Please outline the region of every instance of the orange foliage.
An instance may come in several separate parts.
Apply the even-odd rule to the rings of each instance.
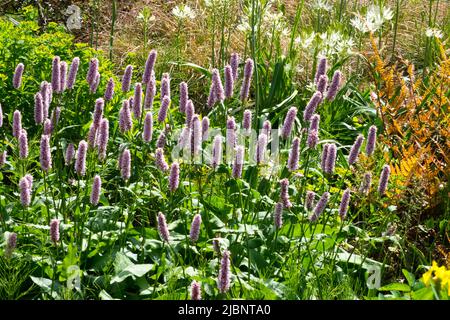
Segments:
[[[450,86],[450,62],[441,43],[439,43],[440,49],[440,62],[434,71],[424,78],[416,80],[413,64],[403,61],[399,61],[393,65],[389,65],[383,61],[373,38],[371,38],[374,53],[369,59],[373,64],[376,86],[375,92],[377,97],[374,101],[378,112],[384,123],[384,132],[380,141],[390,149],[389,156],[393,177],[402,187],[407,187],[414,178],[420,178],[422,186],[430,198],[434,196],[438,189],[438,184],[449,178],[450,136],[450,116],[449,112]],[[396,193],[401,194],[401,187]],[[401,71],[406,68],[406,72]]]

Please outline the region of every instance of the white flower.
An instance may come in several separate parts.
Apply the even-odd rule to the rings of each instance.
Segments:
[[[352,26],[361,32],[365,33],[368,31],[369,31],[365,23],[361,18],[357,16],[357,17],[351,19],[350,22]]]
[[[368,7],[365,17],[357,16],[350,21],[353,27],[359,30],[360,32],[365,33],[369,31],[374,32],[381,28],[383,24],[387,21],[391,20],[393,17],[393,11],[388,7],[381,7],[373,5]]]
[[[316,0],[315,3],[312,4],[312,8],[315,10],[320,11],[318,10],[323,10],[328,12],[331,11],[332,7],[332,6],[327,3],[327,0]]]
[[[269,25],[275,24],[280,22],[283,18],[283,13],[280,12],[276,13],[272,13],[268,11],[267,11],[264,16],[263,18],[263,22],[268,24]]]
[[[425,33],[427,37],[431,37],[442,38],[443,36],[443,35],[442,31],[436,28],[427,28]]]
[[[388,7],[383,7],[382,10],[383,19],[386,21],[388,21],[392,19],[394,14],[392,10]]]
[[[311,32],[313,33],[303,35],[298,37],[294,40],[294,42],[297,46],[301,46],[303,49],[307,49],[310,48],[316,36],[316,34],[315,32]]]
[[[196,16],[195,12],[187,5],[180,5],[182,6],[177,6],[173,8],[172,13],[173,15],[182,20],[187,18],[192,19],[194,19]]]
[[[291,63],[286,63],[288,64],[285,64],[284,68],[284,72],[287,73],[289,73],[291,71],[292,67]]]
[[[237,25],[237,30],[245,33],[251,31],[252,28],[251,27],[247,19],[245,18],[244,17],[239,25]]]
[[[319,34],[319,39],[320,39],[318,47],[320,53],[326,56],[347,54],[351,53],[354,44],[353,40],[349,37],[347,37],[338,31],[330,31]]]

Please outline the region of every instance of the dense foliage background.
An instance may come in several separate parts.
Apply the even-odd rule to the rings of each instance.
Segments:
[[[347,1],[255,1],[214,0],[184,4],[104,1],[79,2],[83,28],[69,31],[65,3],[44,2],[35,8],[24,3],[4,6],[0,20],[0,101],[3,120],[0,129],[0,173],[0,276],[0,298],[8,299],[194,299],[198,288],[202,299],[447,299],[450,294],[449,217],[450,79],[448,3],[430,0],[424,8],[424,18],[410,14],[415,4],[402,1],[379,1],[376,5]],[[48,104],[48,121],[36,122],[38,92],[47,97],[42,82],[53,84],[56,55],[70,67],[77,56],[80,63],[73,88],[54,90]],[[232,94],[221,98],[219,87],[229,85],[224,70],[232,61],[232,52],[241,56]],[[219,166],[210,164],[217,134],[223,137],[222,151],[231,150],[231,158],[223,157]],[[322,75],[326,82],[322,100],[311,110],[312,98],[321,89],[315,75]],[[152,81],[144,81],[152,48],[157,54]],[[184,106],[180,83],[186,82],[193,115]],[[230,147],[230,127],[238,138],[235,146],[242,146],[244,163],[239,163],[239,148]],[[175,152],[186,129],[188,144],[181,158]],[[133,67],[130,90],[123,90],[126,66]],[[51,168],[46,170],[43,136],[48,137]],[[89,75],[94,70],[92,58],[98,59],[99,82],[94,84]],[[202,162],[193,162],[189,156],[197,147],[204,150]],[[80,150],[88,142],[84,172],[80,172]],[[19,111],[25,136],[13,135]],[[316,132],[303,112],[309,108],[316,116]],[[67,156],[71,143],[78,152],[72,161]],[[335,96],[329,97],[334,77],[338,89]],[[241,88],[250,83],[249,96],[242,97]],[[264,150],[264,161],[255,161],[258,150]],[[327,155],[326,148],[335,148],[336,159]],[[16,66],[24,64],[23,76],[17,76]],[[131,161],[129,174],[123,159],[129,155]],[[417,25],[415,36],[408,33],[411,24]],[[256,133],[247,135],[248,122]],[[211,91],[218,101],[211,104]],[[263,136],[269,122],[271,131]],[[320,72],[324,60],[328,66]]]

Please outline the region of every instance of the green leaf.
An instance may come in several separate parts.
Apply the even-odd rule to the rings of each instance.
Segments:
[[[415,278],[414,274],[411,273],[405,269],[402,269],[402,273],[403,273],[405,277],[408,282],[409,286],[413,286],[415,282]]]
[[[396,291],[407,292],[411,291],[411,289],[409,285],[401,283],[392,283],[377,289],[380,291]]]
[[[133,265],[133,264],[129,258],[122,253],[118,252],[116,255],[114,263],[115,273],[118,274],[129,266]]]
[[[412,293],[412,298],[415,300],[432,300],[434,299],[434,295],[432,290],[431,287],[426,287],[413,292]]]
[[[152,269],[153,265],[151,264],[137,264],[135,265],[131,265],[127,267],[122,271],[111,279],[111,284],[115,283],[119,283],[123,281],[127,278],[131,276],[133,279],[141,277],[147,273]]]
[[[120,300],[118,299],[112,298],[105,290],[101,290],[101,292],[99,294],[99,298],[102,300]]]
[[[36,277],[30,276],[31,280],[45,292],[51,292],[52,280],[50,279],[40,277]]]

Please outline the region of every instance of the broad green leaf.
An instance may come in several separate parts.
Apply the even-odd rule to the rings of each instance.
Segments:
[[[127,267],[118,274],[111,279],[111,284],[115,283],[119,283],[123,281],[127,278],[131,276],[134,280],[137,277],[141,277],[147,273],[152,269],[153,265],[151,264],[138,264],[134,265],[131,265]]]
[[[392,283],[377,289],[380,291],[398,291],[407,292],[411,291],[411,289],[409,285],[401,283]]]

